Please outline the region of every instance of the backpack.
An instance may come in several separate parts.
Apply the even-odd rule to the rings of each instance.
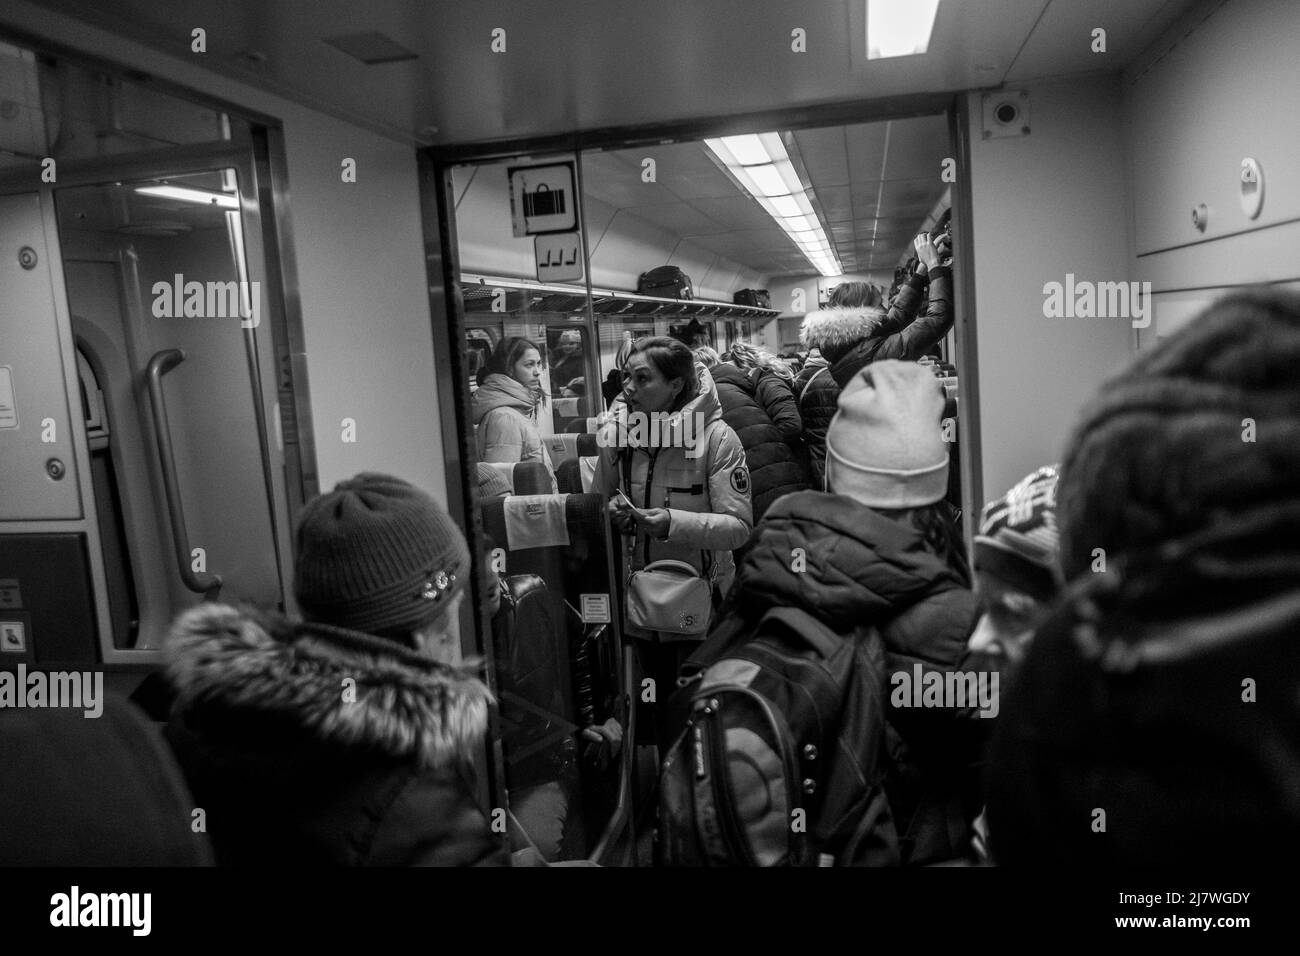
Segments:
[[[771,608],[756,621],[734,613],[724,618],[683,669],[701,668],[669,701],[669,715],[676,709],[685,725],[664,759],[660,776],[657,863],[662,866],[758,866],[895,865],[899,858],[897,838],[884,788],[885,685],[883,648],[878,632],[867,627],[841,636],[807,613],[796,608]]]

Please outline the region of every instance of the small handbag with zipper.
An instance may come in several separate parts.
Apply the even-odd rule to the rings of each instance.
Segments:
[[[647,630],[688,635],[702,635],[707,632],[712,608],[712,582],[700,576],[690,564],[677,560],[666,559],[652,562],[630,575],[627,593],[627,616],[629,623]]]
[[[707,551],[701,551],[701,567],[709,569],[709,577],[703,576],[686,561],[668,559],[650,562],[650,542],[648,536],[645,541],[644,566],[630,574],[627,585],[626,616],[629,624],[644,630],[701,637],[707,633],[712,612],[715,567]],[[630,457],[623,456],[624,485],[631,488]]]

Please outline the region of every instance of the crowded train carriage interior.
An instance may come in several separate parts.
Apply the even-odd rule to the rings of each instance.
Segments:
[[[1143,835],[1087,847],[1063,819],[1104,799],[1105,775],[1060,770],[1042,707],[1090,689],[1065,675],[1071,602],[1148,596],[1089,630],[1129,649],[1087,656],[1094,719],[1110,731],[1163,693],[1123,701],[1110,660],[1153,676],[1285,674],[1293,703],[1296,651],[1268,635],[1295,622],[1295,551],[1268,536],[1295,522],[1300,201],[1290,97],[1300,85],[1300,6],[1280,0],[711,0],[699,3],[472,4],[7,0],[0,25],[0,735],[49,792],[5,796],[0,863],[95,863],[89,850],[34,840],[12,814],[60,813],[63,827],[133,832],[129,803],[109,826],[53,797],[105,783],[60,777],[28,733],[94,751],[95,720],[41,730],[41,710],[101,709],[159,742],[152,754],[208,823],[146,862],[587,865],[927,865],[1178,858],[1181,834],[1220,804],[1197,790],[1184,819],[1155,822],[1150,804],[1172,784],[1130,753]],[[1243,831],[1300,828],[1294,802],[1300,720],[1259,705],[1210,776],[1260,781],[1221,801]],[[359,843],[345,797],[313,800],[309,819],[252,821],[239,794],[261,780],[285,799],[351,773],[367,795],[404,780],[413,803]],[[1149,651],[1137,619],[1170,641],[1189,614],[1219,614],[1205,594],[1221,595],[1238,643]],[[1152,721],[1198,723],[1172,703]],[[1252,570],[1222,577],[1224,554]]]

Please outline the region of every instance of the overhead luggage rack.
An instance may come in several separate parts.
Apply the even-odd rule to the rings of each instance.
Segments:
[[[512,312],[524,310],[560,313],[585,313],[588,304],[584,287],[544,283],[523,279],[461,274],[462,298],[466,312],[492,311],[499,290],[505,290],[505,312]],[[780,314],[779,310],[702,299],[678,300],[592,287],[592,310],[598,315],[649,315],[735,319],[739,318],[774,317]]]

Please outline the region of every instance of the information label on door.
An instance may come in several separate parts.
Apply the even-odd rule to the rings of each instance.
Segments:
[[[12,377],[12,368],[8,366],[0,366],[0,428],[18,428],[18,423]]]
[[[583,268],[580,232],[537,236],[535,240],[535,252],[538,280],[545,282],[578,281],[583,278]]]
[[[581,616],[584,623],[611,623],[610,613],[609,594],[599,593],[601,594],[580,594]]]

